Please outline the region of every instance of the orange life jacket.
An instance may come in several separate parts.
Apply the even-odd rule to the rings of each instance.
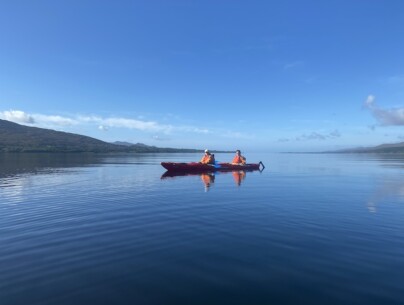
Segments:
[[[214,156],[212,155],[204,155],[200,162],[206,164],[214,164],[215,160],[214,161]]]
[[[245,164],[246,162],[246,158],[240,155],[237,155],[233,158],[232,163],[242,164]]]

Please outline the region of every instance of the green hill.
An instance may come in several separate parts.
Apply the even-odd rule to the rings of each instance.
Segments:
[[[0,120],[0,152],[140,152],[199,152],[202,150],[167,148],[161,148],[145,145],[140,143],[131,145],[118,145],[109,143],[86,136],[52,130],[21,125],[5,120]]]

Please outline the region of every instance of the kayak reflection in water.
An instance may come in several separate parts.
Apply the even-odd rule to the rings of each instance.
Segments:
[[[238,187],[239,186],[240,186],[242,181],[244,180],[246,176],[246,172],[244,171],[232,171],[232,173],[234,180]]]
[[[184,178],[192,176],[199,176],[203,183],[205,192],[209,191],[215,181],[216,176],[218,172],[204,172],[200,173],[194,172],[174,172],[166,171],[161,177],[161,179],[172,179],[177,177]],[[227,175],[229,179],[231,174],[236,185],[239,187],[246,178],[247,171],[243,170],[235,170],[231,171],[224,171],[219,174],[220,178],[225,178],[223,177]]]
[[[201,179],[205,186],[205,192],[209,191],[210,186],[214,183],[215,177],[216,176],[212,173],[204,173],[200,175]]]

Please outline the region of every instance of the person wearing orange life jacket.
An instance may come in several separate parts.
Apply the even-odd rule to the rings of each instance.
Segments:
[[[240,150],[236,150],[236,154],[232,161],[233,164],[237,164],[241,165],[246,164],[246,159],[243,155],[242,157]]]
[[[202,158],[199,163],[208,164],[213,164],[215,163],[214,154],[211,154],[207,148],[205,151],[205,152],[204,156]]]

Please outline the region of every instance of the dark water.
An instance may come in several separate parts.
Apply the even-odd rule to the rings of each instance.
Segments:
[[[273,154],[247,156],[249,161],[263,161],[267,167],[263,172],[232,173],[163,177],[164,169],[158,164],[162,161],[192,161],[200,159],[200,155],[97,155],[71,154],[42,155],[29,154],[25,155],[0,155],[0,304],[307,304],[404,304],[404,156]],[[217,155],[219,161],[229,160],[232,155]]]

